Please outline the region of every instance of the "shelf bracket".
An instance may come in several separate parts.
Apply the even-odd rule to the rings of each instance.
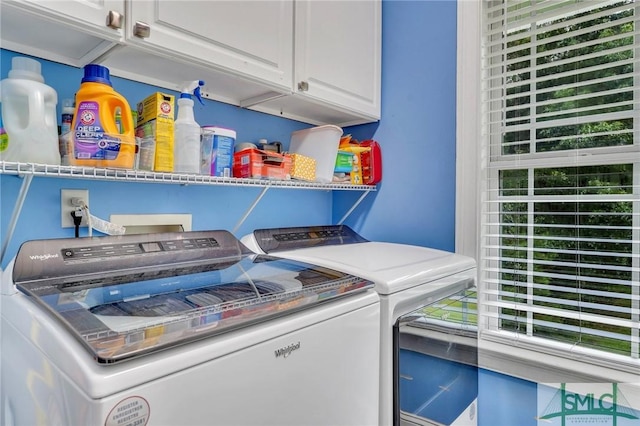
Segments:
[[[23,180],[13,211],[4,241],[0,250],[0,268],[6,252],[6,251],[11,240],[27,194],[34,175],[32,174],[26,174],[23,178]]]
[[[336,224],[341,225],[343,224],[343,223],[347,218],[356,208],[364,199],[369,193],[371,191],[365,191],[367,192],[363,192],[356,202],[353,205],[343,216],[339,222]]]
[[[235,234],[238,230],[260,201],[270,187],[266,186],[262,190],[258,196],[244,214],[233,229],[232,233]]]

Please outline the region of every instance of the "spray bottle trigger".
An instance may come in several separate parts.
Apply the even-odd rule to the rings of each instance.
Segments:
[[[198,85],[195,89],[193,93],[201,104],[204,105],[204,103],[201,96],[201,87],[205,85],[205,83],[202,79],[198,81]]]

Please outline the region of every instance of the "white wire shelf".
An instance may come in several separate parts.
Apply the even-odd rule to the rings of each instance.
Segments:
[[[291,180],[277,180],[215,177],[211,176],[174,173],[165,173],[126,169],[101,168],[49,165],[43,164],[0,161],[0,174],[18,176],[24,178],[21,185],[4,239],[0,248],[0,265],[3,260],[12,237],[26,197],[34,177],[61,178],[69,178],[91,180],[156,183],[166,184],[258,187],[262,189],[253,202],[235,225],[232,232],[237,232],[270,188],[320,190],[357,191],[361,194],[337,224],[342,224],[368,194],[377,190],[377,186],[334,183],[322,183]]]
[[[0,161],[0,174],[23,176],[42,176],[56,178],[70,178],[95,180],[140,182],[170,184],[193,185],[233,186],[283,188],[298,189],[354,191],[366,192],[377,191],[376,186],[366,185],[357,185],[338,183],[323,183],[292,180],[270,180],[264,179],[228,178],[202,175],[156,172],[127,169],[80,167],[76,166],[64,166]]]

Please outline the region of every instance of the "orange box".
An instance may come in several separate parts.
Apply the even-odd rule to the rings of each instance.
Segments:
[[[245,149],[234,154],[233,169],[233,176],[241,178],[270,179],[285,180],[291,178],[291,156],[287,154],[281,154],[270,151],[266,151],[255,149]]]
[[[292,153],[291,156],[292,161],[291,172],[291,178],[296,179],[308,181],[315,181],[316,177],[316,163],[315,159],[300,154]]]

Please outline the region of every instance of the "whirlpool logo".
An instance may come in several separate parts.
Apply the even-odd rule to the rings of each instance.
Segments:
[[[55,253],[53,254],[47,254],[31,255],[29,256],[31,260],[36,260],[45,261],[54,258],[58,258],[59,256],[59,254]]]
[[[293,343],[285,347],[281,348],[278,349],[274,351],[276,359],[277,358],[281,357],[283,358],[287,358],[294,351],[299,350],[301,346],[300,342],[296,342],[298,343]]]

